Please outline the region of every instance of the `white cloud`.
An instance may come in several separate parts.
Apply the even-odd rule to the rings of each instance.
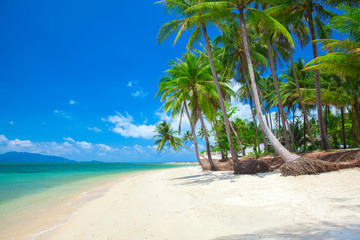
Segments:
[[[102,132],[101,129],[100,129],[96,127],[89,127],[88,130],[99,133],[100,132]]]
[[[75,142],[75,140],[69,137],[63,137],[63,140],[70,142]]]
[[[166,148],[161,155],[155,151],[155,146],[149,145],[143,145],[125,146],[118,148],[111,147],[105,144],[96,144],[84,141],[76,141],[71,138],[64,138],[65,142],[60,143],[52,141],[53,142],[33,142],[29,140],[18,140],[20,139],[9,140],[5,135],[0,135],[0,153],[12,151],[36,153],[65,157],[69,159],[82,161],[97,160],[107,161],[138,162],[153,162],[176,161],[193,161],[196,159],[194,154],[189,151],[181,151],[177,153],[170,149]],[[67,141],[71,139],[74,141]]]
[[[62,110],[55,109],[54,112],[55,116],[56,116],[66,119],[72,119],[71,114]]]
[[[111,123],[115,125],[111,130],[116,133],[120,134],[121,136],[128,137],[151,139],[153,136],[153,132],[155,129],[155,125],[148,125],[142,124],[138,125],[133,123],[134,121],[132,117],[132,116],[127,113],[126,112],[126,116],[123,115],[119,113],[117,113],[117,114],[113,116],[109,116],[108,118],[104,119],[103,120]]]
[[[159,117],[160,121],[166,121],[169,123],[170,123],[171,128],[177,131],[179,130],[180,118],[180,116],[173,118],[169,116],[163,111],[158,111],[154,114]],[[191,128],[190,123],[185,113],[184,113],[182,117],[181,124],[181,133],[188,131],[191,131]],[[196,129],[198,129],[197,127]]]
[[[14,121],[10,121],[9,123],[10,125],[14,125]]]
[[[237,100],[232,100],[231,102],[231,106],[236,107],[237,107],[237,111],[233,114],[231,118],[233,119],[238,118],[242,119],[246,119],[250,121],[252,121],[252,114],[251,109],[249,104],[244,104],[243,102],[235,101]]]
[[[83,141],[79,142],[75,142],[77,145],[78,146],[83,149],[91,149],[92,147],[92,143],[84,142],[86,141]]]
[[[235,93],[244,85],[242,84],[241,84],[233,79],[229,82],[231,82],[230,87]]]
[[[148,93],[140,89],[141,90],[138,90],[134,92],[131,93],[132,96],[136,98],[139,97],[143,98],[147,96]]]
[[[132,87],[137,84],[137,81],[130,81],[127,83],[127,87]]]
[[[10,140],[3,135],[0,135],[0,152],[19,151],[52,155],[66,157],[70,159],[74,159],[87,160],[95,155],[104,154],[115,152],[119,150],[104,144],[95,144],[84,141],[76,141],[72,138],[68,137],[62,139],[66,141],[62,143],[53,142],[33,142],[29,140],[20,140],[18,139]]]
[[[69,102],[70,105],[73,105],[79,103],[77,102],[76,101],[71,99]]]
[[[28,148],[26,147],[31,147],[32,145],[31,141],[27,140],[23,140],[15,139],[16,140],[11,140],[7,143],[10,145],[16,147],[23,147]]]
[[[137,81],[129,81],[126,86],[134,89],[135,90],[131,92],[131,96],[135,97],[136,98],[143,98],[147,96],[149,94],[140,86],[139,86]]]

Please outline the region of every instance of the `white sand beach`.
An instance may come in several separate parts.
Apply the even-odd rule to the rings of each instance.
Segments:
[[[35,239],[67,240],[94,239],[102,240],[147,239],[180,239],[287,239],[360,239],[360,168],[345,170],[318,175],[294,177],[283,177],[278,173],[268,173],[264,174],[235,176],[230,172],[202,172],[199,167],[185,167],[143,173],[123,179],[108,189],[102,196],[88,202],[81,206],[67,223],[35,237]]]

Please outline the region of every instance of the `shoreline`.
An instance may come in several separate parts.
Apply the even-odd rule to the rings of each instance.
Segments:
[[[88,202],[99,198],[105,194],[111,187],[120,182],[125,178],[142,174],[147,171],[133,171],[135,172],[116,173],[97,177],[93,177],[77,181],[73,183],[69,183],[55,187],[49,190],[22,197],[6,203],[2,207],[6,207],[13,208],[13,205],[23,204],[23,202],[29,203],[29,201],[40,202],[25,206],[24,208],[12,210],[4,215],[8,223],[1,225],[0,239],[35,239],[39,236],[50,231],[67,224],[76,213],[78,209]],[[56,193],[54,197],[55,203],[47,199],[52,193]],[[63,190],[67,188],[71,189],[70,193]],[[64,195],[58,195],[64,191]],[[29,209],[35,208],[34,212]],[[21,216],[17,216],[18,212]],[[23,214],[23,209],[26,212]],[[85,184],[85,186],[80,185]]]
[[[81,204],[67,221],[60,225],[45,229],[25,239],[73,240],[90,239],[101,240],[136,239],[249,239],[360,239],[360,233],[360,186],[354,183],[360,182],[360,169],[356,168],[321,174],[295,177],[283,177],[278,172],[253,175],[234,175],[230,172],[217,172],[201,171],[200,167],[189,166],[180,168],[162,169],[133,173],[113,179],[105,185],[97,186],[97,196]],[[44,222],[53,220],[49,218]]]
[[[54,240],[67,239],[200,239],[257,239],[261,238],[270,239],[356,239],[360,238],[360,207],[357,202],[360,197],[360,186],[352,183],[360,181],[360,169],[351,169],[317,175],[312,175],[296,177],[282,177],[279,172],[254,175],[234,175],[230,172],[202,172],[199,167],[186,167],[182,168],[150,171],[140,175],[125,178],[110,188],[103,196],[88,202],[80,207],[70,222],[37,238]]]

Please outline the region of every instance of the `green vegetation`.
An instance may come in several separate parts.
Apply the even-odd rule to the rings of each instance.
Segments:
[[[185,144],[193,144],[198,161],[203,166],[204,162],[199,153],[198,138],[204,139],[206,144],[207,160],[213,170],[217,170],[210,152],[221,151],[222,157],[226,159],[229,151],[234,164],[235,174],[242,163],[237,158],[245,153],[245,149],[249,149],[257,157],[261,152],[260,144],[264,146],[263,152],[277,152],[287,163],[299,160],[298,152],[320,149],[359,147],[360,123],[360,71],[360,11],[357,7],[360,1],[274,0],[230,0],[226,1],[164,0],[157,3],[164,5],[166,11],[175,15],[176,19],[163,25],[159,32],[158,39],[160,43],[176,32],[175,44],[185,31],[191,31],[186,53],[179,59],[171,61],[165,75],[160,81],[157,96],[161,97],[166,112],[170,112],[172,117],[180,117],[179,133],[169,129],[169,125],[164,122],[156,127],[156,143],[158,151],[162,151],[166,141],[175,151],[180,146],[190,148]],[[307,64],[302,58],[294,60],[293,55],[295,51],[293,37],[303,46],[311,43],[314,59]],[[230,104],[231,98],[251,104],[252,119],[240,120],[238,110]],[[218,36],[212,42],[207,34],[207,28],[211,25],[216,25],[220,31]],[[187,117],[191,126],[191,132],[186,132],[181,138],[181,125],[183,116]],[[231,88],[232,80],[241,84],[239,91],[235,93]],[[334,31],[344,36],[345,40],[330,39]],[[318,44],[328,53],[318,57]],[[276,70],[281,64],[288,67],[278,75]],[[202,36],[206,46],[199,50],[199,44]],[[336,7],[343,13],[339,16],[334,13]],[[209,137],[214,136],[214,144],[210,145]],[[165,128],[168,138],[163,134]]]

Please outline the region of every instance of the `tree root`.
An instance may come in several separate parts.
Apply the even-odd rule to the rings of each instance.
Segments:
[[[270,170],[269,165],[266,163],[262,161],[254,160],[250,160],[248,161],[240,162],[240,164],[236,164],[234,167],[234,174],[254,174],[262,172],[269,172]]]
[[[304,175],[317,174],[326,172],[335,171],[348,168],[360,167],[360,161],[350,162],[329,162],[317,159],[313,159],[304,157],[300,157],[300,158],[296,160],[291,162],[287,162],[282,165],[279,170],[283,176],[293,176]]]

